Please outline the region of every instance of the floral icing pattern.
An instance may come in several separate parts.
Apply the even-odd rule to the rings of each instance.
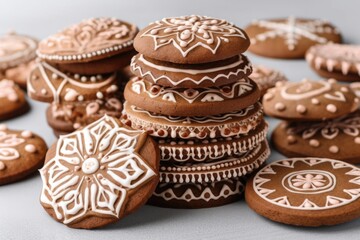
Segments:
[[[352,203],[360,197],[360,169],[350,164],[336,160],[320,158],[294,158],[274,162],[265,167],[256,174],[253,181],[253,188],[256,194],[269,203],[286,208],[300,210],[322,210],[335,208]],[[341,186],[341,191],[335,188],[335,186]],[[304,169],[299,171],[298,169]]]
[[[201,47],[209,50],[214,54],[216,53],[222,42],[229,42],[229,38],[239,38],[246,39],[246,37],[242,30],[238,29],[232,24],[224,20],[217,19],[203,16],[197,16],[193,15],[191,16],[187,16],[172,18],[166,18],[155,22],[153,27],[150,28],[141,35],[141,37],[151,37],[154,41],[154,51],[164,46],[171,44],[180,51],[183,57],[187,56],[189,52],[196,48]]]
[[[254,44],[278,37],[283,38],[287,46],[289,51],[293,51],[296,47],[298,43],[300,38],[305,38],[318,43],[325,43],[329,41],[325,38],[319,35],[325,32],[330,33],[337,33],[337,30],[329,26],[326,26],[327,22],[322,20],[303,20],[290,16],[284,22],[280,21],[262,20],[256,21],[252,24],[267,29],[263,32],[258,34],[251,39],[252,44]]]
[[[41,202],[54,210],[56,218],[66,224],[73,223],[91,215],[98,214],[120,218],[124,207],[127,201],[128,191],[139,187],[156,175],[156,174],[136,152],[137,146],[144,132],[121,127],[115,119],[105,115],[104,117],[82,129],[68,135],[62,135],[57,143],[55,156],[48,161],[40,171],[43,182],[43,187],[41,197]]]
[[[80,60],[93,57],[98,55],[107,54],[111,52],[117,52],[126,47],[132,46],[133,40],[137,32],[136,26],[114,18],[92,18],[84,20],[80,23],[67,28],[56,34],[51,36],[40,42],[39,46],[38,55],[41,58],[49,60],[68,61]]]

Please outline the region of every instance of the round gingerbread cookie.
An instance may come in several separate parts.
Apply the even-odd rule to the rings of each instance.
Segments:
[[[270,88],[263,98],[263,104],[265,113],[270,116],[286,120],[311,121],[321,121],[327,119],[332,119],[346,115],[356,110],[359,106],[359,100],[354,93],[348,86],[337,83],[334,79],[314,81],[312,80],[305,79],[300,82],[279,82],[275,88]]]
[[[281,72],[264,66],[259,65],[255,65],[251,74],[249,77],[250,78],[258,85],[259,89],[261,92],[261,96],[263,96],[269,88],[275,87],[275,86],[277,82],[284,82],[288,81],[288,80],[285,75]]]
[[[31,60],[30,62],[24,63],[12,68],[6,70],[4,76],[5,74],[5,78],[13,80],[15,83],[19,85],[22,89],[26,89],[27,85],[27,81],[28,77],[29,76],[31,71],[35,66],[35,60]]]
[[[244,187],[243,180],[237,178],[233,179],[229,179],[210,183],[188,183],[178,184],[168,183],[160,183],[151,197],[148,202],[149,204],[161,207],[178,208],[192,209],[193,208],[203,208],[220,206],[240,200],[244,191]]]
[[[190,140],[181,140],[168,138],[158,139],[158,143],[160,150],[160,160],[164,162],[181,163],[197,163],[212,162],[228,157],[240,155],[256,147],[266,138],[266,134],[268,130],[267,122],[263,121],[253,130],[249,131],[249,133],[245,135],[240,135],[232,137],[197,140],[198,139]]]
[[[70,133],[95,121],[105,115],[108,115],[116,118],[120,118],[122,109],[122,103],[116,98],[111,98],[109,99],[97,100],[85,102],[78,102],[65,104],[61,104],[53,103],[48,107],[46,115],[48,124],[55,130],[62,132],[66,132]]]
[[[247,204],[256,212],[261,215],[274,221],[299,226],[309,226],[313,227],[340,224],[360,217],[360,202],[359,198],[360,194],[360,169],[352,165],[341,161],[323,158],[293,158],[273,162],[259,171],[246,184],[245,196]]]
[[[336,159],[355,164],[360,163],[360,148],[356,146],[360,144],[360,111],[358,110],[355,112],[340,118],[318,122],[289,122],[291,123],[283,122],[273,131],[272,138],[272,142],[278,151],[288,157],[304,157],[308,156],[315,157],[336,158]]]
[[[58,142],[51,147],[46,156],[46,163],[40,171],[43,182],[43,187],[40,200],[45,210],[56,220],[70,227],[91,229],[103,226],[114,222],[131,213],[144,204],[153,192],[158,182],[158,171],[159,159],[158,148],[155,142],[143,131],[129,129],[121,124],[117,119],[108,116],[104,117],[80,130],[70,134],[60,136]]]
[[[177,163],[177,164],[166,162],[161,162],[160,173],[160,183],[195,183],[212,182],[245,176],[246,175],[257,169],[266,161],[270,154],[270,150],[266,139],[259,144],[259,145],[248,151],[240,154],[224,158],[217,161],[206,163],[183,164]]]
[[[0,71],[4,71],[10,68],[15,67],[21,64],[25,64],[32,60],[36,57],[36,50],[38,45],[38,41],[31,37],[14,33],[10,33],[0,37]]]
[[[37,169],[43,165],[47,149],[46,144],[43,139],[30,131],[27,130],[23,131],[11,130],[4,124],[0,124],[0,185],[11,183],[22,179],[37,171]]]
[[[5,79],[1,80],[0,81],[0,121],[4,120],[19,116],[29,111],[30,107],[25,97],[25,93],[11,80]]]
[[[250,43],[249,39],[243,30],[230,23],[225,20],[218,19],[210,17],[193,15],[188,16],[164,18],[151,24],[140,31],[134,41],[134,47],[140,53],[150,58],[173,63],[184,64],[195,64],[212,62],[229,58],[240,54],[248,48]]]
[[[250,106],[245,109],[235,112],[219,115],[203,117],[174,117],[156,114],[139,108],[126,102],[125,101],[122,120],[125,124],[135,129],[145,129],[151,136],[163,138],[172,137],[170,138],[189,139],[210,139],[223,137],[225,138],[240,135],[244,135],[248,133],[261,123],[263,116],[262,108],[260,102]]]
[[[260,92],[256,84],[249,78],[240,79],[231,84],[218,87],[198,88],[194,89],[190,88],[184,88],[166,87],[151,83],[141,78],[135,77],[128,82],[125,88],[124,96],[128,103],[155,113],[172,116],[200,116],[217,115],[240,110],[256,103],[260,97]]]
[[[227,59],[214,62],[199,64],[178,64],[156,60],[147,57],[142,54],[138,54],[131,60],[131,69],[136,75],[143,78],[148,81],[162,86],[188,88],[209,87],[220,86],[232,83],[249,75],[252,69],[251,64],[246,56],[242,55],[241,54]]]
[[[54,102],[59,103],[64,102],[85,101],[110,98],[116,93],[118,89],[116,75],[115,73],[101,75],[101,74],[89,76],[77,74],[66,74],[58,70],[46,62],[39,61],[31,72],[27,83],[28,95],[35,100],[46,102]]]
[[[250,51],[261,56],[275,58],[303,58],[309,47],[316,44],[323,44],[330,42],[340,43],[342,40],[340,33],[333,25],[326,21],[317,19],[313,19],[297,18],[290,16],[291,17],[285,18],[262,20],[256,20],[244,29],[249,35],[251,42],[249,50]]]
[[[306,55],[306,59],[311,67],[321,76],[328,78],[334,78],[341,81],[360,81],[360,46],[354,45],[336,44],[332,44],[321,45],[317,45],[312,47],[307,51]]]
[[[87,74],[110,73],[118,70],[127,65],[129,61],[134,54],[133,49],[133,40],[138,31],[136,26],[127,22],[112,18],[91,18],[64,29],[56,34],[50,36],[39,43],[39,47],[37,51],[38,56],[45,61],[55,64],[60,68],[74,73]]]

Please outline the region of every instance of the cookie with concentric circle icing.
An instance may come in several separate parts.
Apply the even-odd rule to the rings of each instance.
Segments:
[[[327,21],[316,19],[297,18],[293,16],[286,18],[256,20],[246,27],[245,30],[248,34],[251,41],[249,51],[262,56],[274,58],[286,58],[290,59],[297,58],[303,58],[308,48],[316,44],[324,44],[330,42],[340,43],[342,40],[341,36],[337,28]]]
[[[260,65],[253,65],[253,70],[250,76],[248,77],[251,78],[258,85],[259,89],[261,92],[261,96],[263,96],[269,88],[275,87],[276,83],[279,82],[284,82],[288,81],[287,77],[281,72],[277,70],[273,69]]]
[[[356,45],[335,44],[331,44],[321,45],[317,45],[312,47],[307,51],[306,55],[306,59],[311,67],[321,76],[328,78],[334,78],[340,81],[349,81],[351,82],[360,80],[360,46]]]
[[[4,79],[0,81],[0,120],[4,120],[19,116],[29,111],[30,107],[26,99],[25,94],[19,87],[19,86],[12,81],[13,80]]]
[[[46,144],[42,138],[28,130],[21,131],[8,129],[8,127],[4,124],[0,124],[0,185],[6,184],[18,181],[27,177],[43,165],[47,149]]]
[[[45,61],[56,65],[56,67],[64,71],[68,71],[73,73],[88,74],[110,73],[118,70],[126,66],[131,58],[134,54],[133,47],[133,40],[138,31],[136,26],[127,22],[113,18],[92,18],[83,20],[79,23],[66,28],[59,32],[46,38],[39,43],[39,47],[37,51],[38,56]]]
[[[217,115],[202,117],[175,117],[156,114],[129,104],[128,102],[124,102],[124,113],[121,120],[127,125],[135,129],[145,129],[151,136],[163,138],[184,139],[209,139],[224,137],[224,138],[229,137],[247,134],[262,122],[263,116],[262,108],[260,103],[257,103],[242,110],[221,115]]]
[[[174,17],[164,18],[151,24],[140,31],[134,41],[134,47],[140,53],[150,58],[168,62],[183,64],[194,64],[212,62],[229,58],[240,54],[248,49],[250,42],[246,32],[225,20],[204,16],[191,15],[191,16]]]
[[[209,63],[197,64],[178,64],[156,60],[147,57],[142,54],[138,54],[131,60],[131,70],[139,77],[141,77],[148,81],[162,86],[173,87],[191,88],[208,87],[220,86],[232,83],[249,75],[252,71],[251,64],[246,56],[241,54],[227,59]]]
[[[73,228],[84,228],[88,229],[100,227],[117,221],[136,210],[146,202],[153,192],[158,182],[158,173],[159,157],[157,144],[143,131],[130,129],[124,126],[115,118],[106,116],[80,130],[70,134],[61,136],[57,142],[49,150],[46,156],[46,161],[44,166],[40,171],[43,183],[43,187],[40,199],[42,206],[55,220]]]
[[[360,169],[350,164],[341,161],[323,158],[291,158],[273,162],[256,173],[246,184],[245,196],[248,206],[259,214],[274,221],[282,223],[300,226],[309,226],[313,227],[340,224],[360,217]]]
[[[237,201],[241,198],[244,191],[244,181],[239,178],[230,179],[209,183],[184,183],[180,184],[164,183],[160,183],[151,197],[148,202],[149,204],[162,207],[177,208],[184,208],[188,209],[195,208],[203,208],[220,206]]]
[[[360,143],[360,113],[359,110],[346,116],[330,120],[315,122],[283,122],[272,132],[272,142],[278,151],[288,157],[307,157],[305,156],[332,158],[355,164],[360,163],[360,150],[358,146]]]
[[[141,78],[135,77],[127,83],[124,93],[125,98],[130,104],[149,111],[160,114],[172,116],[203,116],[223,114],[229,112],[238,111],[256,103],[260,97],[260,92],[256,84],[249,78],[240,79],[231,84],[225,85],[219,87],[197,88],[186,88],[166,87],[150,83]]]
[[[263,98],[263,104],[265,113],[270,116],[286,120],[318,121],[337,118],[348,114],[355,111],[359,106],[359,100],[354,93],[348,86],[337,83],[337,81],[333,79],[316,81],[304,79],[302,82],[294,82],[280,83],[274,88],[269,89]]]

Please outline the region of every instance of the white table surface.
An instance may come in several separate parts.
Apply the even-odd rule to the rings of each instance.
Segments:
[[[37,240],[44,239],[58,240],[77,239],[123,239],[127,240],[150,239],[262,239],[302,239],[360,239],[360,220],[338,226],[318,228],[301,228],[288,226],[272,222],[258,215],[248,208],[244,201],[217,208],[194,210],[184,210],[166,209],[149,206],[145,206],[120,222],[102,229],[89,231],[71,229],[53,220],[42,208],[39,202],[39,195],[41,187],[41,180],[38,174],[24,181],[0,187],[0,240],[17,239]],[[130,21],[142,27],[153,21],[164,17],[197,14],[212,16],[229,20],[242,27],[254,19],[287,16],[291,15],[327,19],[334,23],[343,33],[346,42],[360,43],[360,31],[358,25],[360,21],[360,2],[347,0],[314,0],[310,1],[268,0],[229,1],[223,0],[181,0],[177,1],[161,0],[115,0],[111,1],[79,0],[37,1],[5,0],[0,2],[0,33],[5,33],[10,30],[15,30],[42,38],[68,25],[89,17],[100,16],[111,16]],[[28,129],[41,135],[50,146],[55,139],[45,120],[45,112],[46,104],[30,101],[32,108],[31,112],[18,118],[5,122],[13,129]],[[253,63],[258,63],[282,70],[293,82],[306,77],[318,79],[303,59],[293,61],[266,59],[248,54]],[[279,154],[273,151],[269,162],[283,157]],[[272,129],[278,121],[268,118]]]

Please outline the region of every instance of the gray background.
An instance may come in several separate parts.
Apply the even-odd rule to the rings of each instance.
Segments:
[[[40,176],[36,175],[25,181],[0,187],[0,239],[57,239],[61,240],[72,239],[195,239],[310,239],[359,239],[360,220],[338,226],[312,229],[291,227],[266,220],[250,210],[243,201],[217,208],[196,210],[175,210],[145,206],[135,213],[118,223],[103,229],[90,231],[70,229],[56,222],[45,213],[38,201],[41,185]],[[42,38],[68,25],[89,17],[100,16],[112,16],[135,23],[142,28],[148,23],[166,16],[174,16],[190,14],[198,14],[224,18],[235,23],[239,26],[244,26],[252,20],[260,18],[289,16],[289,15],[327,19],[334,23],[343,33],[347,42],[360,43],[360,33],[358,25],[360,21],[359,8],[359,1],[333,0],[291,1],[287,0],[269,1],[252,0],[244,1],[209,0],[149,1],[122,0],[114,1],[77,0],[39,1],[1,0],[0,5],[0,33],[5,33],[10,30],[15,30]],[[47,104],[31,101],[32,109],[30,113],[16,119],[5,122],[13,129],[29,129],[43,136],[49,145],[55,140],[50,128],[46,124],[44,112]],[[253,63],[259,63],[282,70],[293,82],[306,77],[318,79],[303,60],[286,61],[261,58],[248,54]],[[273,152],[269,161],[282,158],[278,153]],[[268,119],[272,128],[278,121]]]

